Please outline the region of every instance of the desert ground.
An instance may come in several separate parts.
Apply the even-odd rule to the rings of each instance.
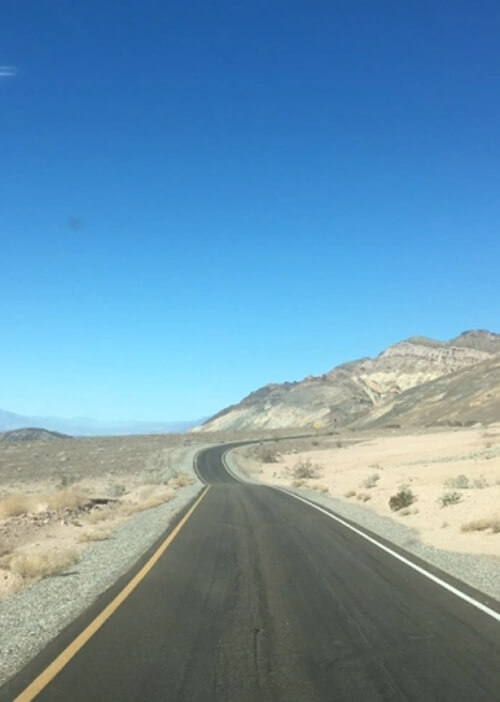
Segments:
[[[59,573],[78,561],[80,552],[92,542],[110,538],[113,531],[125,519],[138,512],[169,501],[186,486],[193,482],[193,477],[177,470],[179,459],[193,441],[189,436],[177,435],[65,439],[0,444],[0,600],[43,577]]]
[[[239,465],[254,480],[270,484],[310,489],[359,505],[400,522],[418,531],[422,541],[442,549],[500,557],[500,424],[487,427],[379,432],[347,432],[336,435],[319,435],[304,439],[284,439],[238,448],[233,452]],[[194,481],[193,475],[178,471],[183,455],[202,440],[204,444],[256,438],[250,435],[220,434],[197,436],[188,434],[74,439],[0,443],[0,601],[41,578],[64,572],[78,560],[83,549],[93,542],[110,538],[113,532],[124,520],[141,511],[169,501]]]
[[[379,434],[348,432],[341,435],[282,442],[268,443],[236,449],[233,453],[238,464],[253,480],[281,486],[313,489],[320,493],[363,505],[367,509],[400,522],[416,530],[424,542],[444,550],[500,557],[500,424],[490,426],[439,430],[423,429],[405,433],[401,430]]]

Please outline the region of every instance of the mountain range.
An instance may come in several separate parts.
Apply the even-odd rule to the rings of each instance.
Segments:
[[[412,337],[387,348],[375,358],[364,358],[340,365],[320,376],[309,376],[301,381],[267,385],[253,392],[237,404],[228,407],[190,431],[227,431],[315,427],[320,428],[363,427],[393,425],[460,424],[500,421],[500,335],[484,330],[472,330],[463,333],[447,342],[438,341],[424,337]]]
[[[166,433],[178,433],[183,432],[199,423],[199,421],[149,422],[140,421],[116,422],[107,422],[84,418],[64,418],[37,416],[29,416],[18,414],[4,410],[0,410],[0,432],[29,427],[39,427],[54,432],[59,432],[74,436],[97,436],[143,434]]]

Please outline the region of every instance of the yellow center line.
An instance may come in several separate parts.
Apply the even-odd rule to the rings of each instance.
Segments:
[[[118,608],[151,570],[186,523],[207,493],[210,488],[208,485],[186,514],[140,570],[103,610],[95,618],[19,695],[15,698],[14,702],[29,702],[35,698],[54,678],[101,627],[105,622]]]

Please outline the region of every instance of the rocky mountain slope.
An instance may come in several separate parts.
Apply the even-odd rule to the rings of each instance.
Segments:
[[[421,337],[414,337],[389,347],[375,358],[365,358],[338,366],[320,377],[310,376],[300,382],[268,385],[250,394],[239,403],[223,410],[193,431],[227,431],[255,429],[302,428],[316,426],[335,428],[354,424],[387,423],[400,416],[401,421],[421,423],[425,420],[424,400],[429,393],[428,405],[437,402],[436,392],[442,394],[443,405],[436,412],[460,420],[461,412],[470,414],[473,397],[466,399],[466,388],[479,393],[474,401],[481,402],[491,399],[482,396],[481,374],[492,366],[492,382],[496,382],[496,362],[500,357],[500,335],[483,330],[467,331],[447,343]],[[448,383],[461,390],[446,396]],[[493,402],[487,416],[496,416]],[[440,379],[441,385],[431,385]]]
[[[416,386],[402,393],[390,402],[384,403],[359,422],[357,426],[410,425],[465,425],[500,421],[500,353],[487,360],[468,368],[439,378],[433,381]]]

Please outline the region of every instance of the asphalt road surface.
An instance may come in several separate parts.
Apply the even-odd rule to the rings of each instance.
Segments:
[[[65,702],[113,701],[258,702],[351,702],[398,700],[475,702],[500,700],[500,624],[494,618],[455,596],[357,534],[309,506],[272,488],[244,484],[231,478],[221,463],[222,446],[205,451],[198,459],[199,474],[211,487],[153,568],[113,614],[35,699]],[[102,608],[105,598],[61,636],[1,692],[13,700]]]

